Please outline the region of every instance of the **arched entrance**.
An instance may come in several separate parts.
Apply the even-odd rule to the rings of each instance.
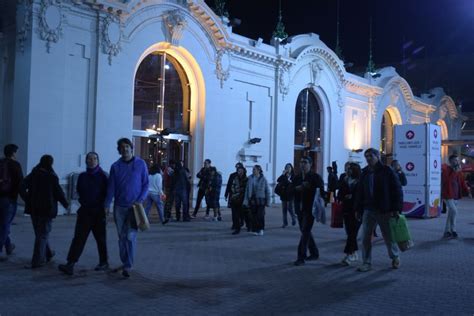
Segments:
[[[393,157],[394,135],[394,125],[402,125],[402,119],[399,110],[393,106],[388,106],[384,112],[382,117],[380,129],[380,150],[382,162],[385,164],[391,164]]]
[[[182,47],[177,47],[165,42],[160,42],[146,49],[138,60],[135,71],[133,132],[133,138],[135,146],[135,153],[145,159],[150,163],[165,163],[172,159],[177,160],[183,160],[185,164],[192,172],[202,165],[202,144],[206,103],[205,84],[201,69],[192,55]]]
[[[441,119],[440,119],[435,123],[441,127],[441,138],[443,141],[448,139],[448,129],[445,121]],[[449,149],[448,145],[442,145],[441,149],[441,153],[442,161],[444,162],[448,162],[448,159]]]
[[[173,160],[181,160],[187,162],[189,150],[190,132],[190,88],[189,81],[183,68],[175,58],[163,51],[154,51],[144,58],[139,66],[135,77],[133,123],[135,152],[150,164],[156,163],[160,164]]]
[[[295,123],[294,146],[294,164],[295,168],[299,168],[299,162],[301,157],[305,156],[309,156],[312,158],[314,171],[319,171],[322,160],[321,121],[321,106],[314,92],[310,89],[306,88],[299,93],[295,109]]]

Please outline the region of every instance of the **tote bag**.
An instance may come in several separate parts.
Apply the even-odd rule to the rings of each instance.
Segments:
[[[140,231],[144,231],[149,229],[150,225],[144,209],[142,204],[140,203],[135,203],[133,206],[133,210],[137,226]]]

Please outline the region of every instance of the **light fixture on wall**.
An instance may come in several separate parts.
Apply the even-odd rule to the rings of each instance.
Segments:
[[[256,144],[260,142],[261,142],[261,138],[252,138],[248,140],[248,143],[251,144]]]

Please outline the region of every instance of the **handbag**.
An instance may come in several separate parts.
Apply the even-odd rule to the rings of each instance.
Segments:
[[[335,228],[343,228],[343,207],[342,203],[335,201],[337,202],[332,203],[331,208],[331,222],[330,227]]]
[[[143,231],[147,230],[151,227],[150,226],[147,216],[143,207],[142,203],[134,203],[133,206],[133,211],[138,230]]]
[[[404,215],[400,215],[397,217],[391,217],[389,221],[390,230],[392,241],[397,243],[401,251],[406,251],[414,246],[408,227],[406,218]]]
[[[312,210],[312,214],[316,220],[316,221],[321,223],[324,224],[326,223],[326,216],[325,212],[324,201],[321,197],[319,187],[318,189],[317,187],[315,196],[313,202]]]

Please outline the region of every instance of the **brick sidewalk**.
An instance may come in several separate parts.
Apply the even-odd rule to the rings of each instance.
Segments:
[[[313,314],[414,315],[425,314],[474,315],[474,279],[472,267],[474,260],[474,201],[461,201],[458,219],[459,240],[441,240],[446,217],[423,220],[410,220],[409,225],[416,244],[415,248],[401,255],[401,269],[392,271],[383,241],[377,238],[373,251],[373,270],[367,273],[356,272],[354,267],[343,267],[338,263],[342,260],[345,235],[344,231],[316,224],[313,230],[321,255],[320,260],[296,268],[291,264],[295,260],[299,233],[296,227],[281,228],[281,210],[277,207],[267,209],[265,237],[258,237],[245,233],[235,236],[231,235],[230,211],[224,209],[224,222],[210,222],[198,219],[190,223],[172,222],[165,226],[154,222],[150,231],[139,234],[135,268],[130,279],[124,280],[117,274],[109,274],[92,271],[98,259],[94,240],[91,236],[72,278],[57,272],[57,264],[64,262],[73,233],[75,216],[58,217],[53,224],[51,243],[56,252],[55,262],[35,271],[22,268],[30,260],[33,244],[33,233],[29,218],[19,215],[12,229],[12,235],[17,247],[9,261],[0,263],[0,315],[61,314],[108,314],[221,315],[270,315]],[[108,223],[108,239],[110,262],[113,266],[119,265],[116,231],[113,223]]]

